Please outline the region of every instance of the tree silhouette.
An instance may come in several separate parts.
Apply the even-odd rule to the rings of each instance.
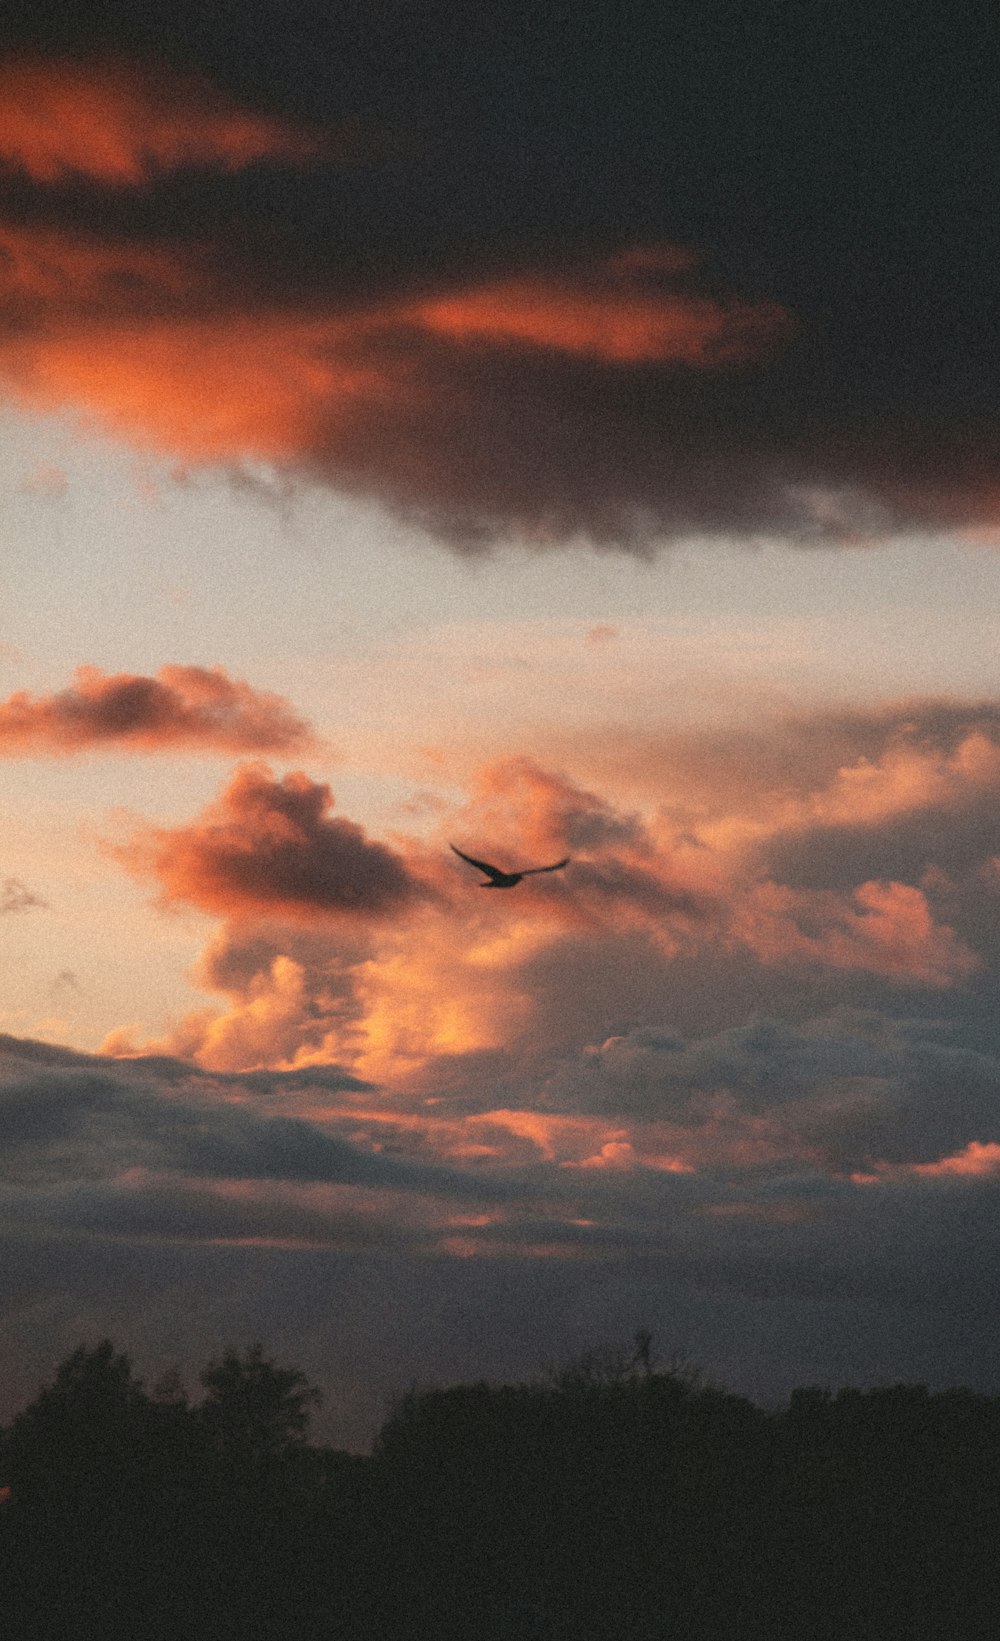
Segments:
[[[148,1533],[149,1482],[156,1439],[151,1405],[127,1358],[106,1339],[91,1349],[81,1346],[60,1367],[52,1384],[17,1418],[4,1444],[3,1464],[13,1494],[3,1523],[12,1561],[9,1598],[14,1602],[20,1634],[52,1636],[52,1641],[89,1634],[117,1622],[117,1615],[131,1611],[139,1582],[155,1579],[149,1556],[157,1540]]]
[[[262,1347],[255,1343],[242,1357],[232,1350],[208,1365],[199,1376],[207,1394],[199,1410],[199,1418],[215,1450],[221,1455],[237,1460],[242,1464],[258,1464],[286,1457],[305,1443],[312,1408],[320,1402],[321,1395],[300,1370],[279,1367],[263,1358]]]
[[[95,1487],[125,1482],[143,1448],[149,1403],[126,1355],[117,1354],[107,1338],[90,1350],[81,1345],[59,1368],[53,1383],[43,1388],[34,1402],[17,1418],[5,1444],[5,1467],[15,1498],[42,1497],[54,1506],[56,1499],[68,1500]]]
[[[660,1369],[647,1334],[627,1350],[595,1351],[537,1382],[463,1385],[405,1395],[384,1425],[370,1459],[309,1445],[307,1423],[317,1395],[302,1372],[267,1361],[259,1346],[218,1357],[200,1375],[205,1398],[192,1405],[176,1372],[147,1391],[109,1341],[76,1350],[0,1440],[0,1477],[12,1494],[0,1509],[0,1633],[29,1641],[381,1641],[794,1641],[995,1641],[1000,1603],[1000,1398],[907,1385],[865,1392],[805,1387],[780,1411],[765,1412],[683,1367]]]

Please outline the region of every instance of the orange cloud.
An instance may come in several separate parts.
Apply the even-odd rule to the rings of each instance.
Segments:
[[[530,758],[522,756],[497,760],[474,771],[469,803],[463,815],[463,826],[496,840],[508,848],[540,855],[568,852],[648,851],[649,846],[640,816],[623,814],[596,793],[584,790],[572,780]]]
[[[787,817],[788,823],[840,825],[875,825],[912,812],[933,807],[954,808],[1000,786],[1000,747],[984,727],[970,725],[949,747],[919,738],[919,703],[913,722],[903,722],[890,736],[889,744],[875,757],[863,756],[839,768],[828,786],[811,794],[797,814],[791,809]]]
[[[114,56],[77,61],[17,57],[0,64],[0,159],[43,185],[82,175],[114,187],[133,187],[181,167],[196,166],[232,172],[266,158],[297,164],[314,157],[319,147],[315,139],[276,118],[246,111],[200,76],[151,68]]]
[[[307,310],[251,303],[245,291],[234,290],[219,248],[107,243],[80,234],[0,225],[0,299],[33,317],[0,347],[0,369],[12,394],[27,408],[75,407],[124,437],[193,461],[238,460],[247,456],[339,468],[346,483],[374,465],[397,462],[408,484],[436,460],[431,451],[416,457],[414,443],[452,439],[450,402],[467,395],[471,387],[440,378],[442,368],[463,370],[469,337],[488,334],[501,348],[520,343],[615,364],[645,360],[712,369],[767,350],[782,330],[776,309],[687,294],[641,293],[608,263],[591,289],[553,276],[505,286],[503,299],[489,286],[413,304],[386,302],[344,313],[318,305]]]
[[[933,986],[949,986],[979,968],[979,960],[960,940],[952,929],[936,922],[922,890],[899,882],[865,882],[846,894],[828,890],[800,891],[766,881],[735,900],[731,929],[762,961],[790,967],[808,961],[846,970],[856,969]]]
[[[0,223],[0,337],[0,380],[8,396],[26,410],[68,410],[138,445],[194,463],[263,459],[313,473],[343,488],[372,492],[478,541],[511,515],[558,536],[600,514],[631,519],[630,532],[655,515],[640,497],[651,486],[679,504],[682,475],[665,464],[662,435],[633,423],[626,403],[609,419],[608,376],[639,363],[723,379],[729,367],[770,354],[791,326],[777,308],[713,290],[697,268],[622,258],[412,296],[343,290],[303,268],[275,264],[271,241],[254,257],[253,227],[233,247],[224,227],[195,241]],[[682,484],[701,496],[705,477],[687,453]],[[496,419],[500,375],[504,401],[516,408],[502,437]],[[554,485],[569,510],[564,516],[545,499]]]
[[[557,770],[525,757],[501,760],[476,771],[461,809],[441,798],[429,840],[396,838],[388,855],[410,887],[406,918],[339,919],[354,892],[350,863],[324,789],[300,775],[280,784],[258,771],[245,776],[190,828],[140,832],[119,858],[158,883],[166,900],[185,900],[228,920],[195,979],[229,1001],[219,1013],[202,1012],[179,1028],[171,1047],[218,1069],[344,1061],[362,1075],[430,1095],[499,1055],[530,1066],[536,1056],[614,1035],[637,1022],[709,1029],[721,1018],[725,988],[734,983],[744,1009],[780,1010],[789,988],[831,988],[837,974],[875,976],[884,986],[958,988],[988,961],[982,926],[956,897],[956,865],[933,877],[935,826],[914,853],[909,835],[884,830],[919,807],[928,786],[893,760],[900,722],[917,723],[918,707],[816,726],[762,756],[764,785],[729,778],[720,742],[714,789],[702,781],[691,809],[683,805],[674,762],[665,769],[671,807],[625,809]],[[954,702],[922,706],[922,757],[938,771],[929,790],[959,823],[967,796],[989,804],[983,825],[976,807],[966,847],[976,900],[994,891],[982,876],[993,845],[989,704],[977,705],[978,733]],[[848,838],[864,869],[847,848],[830,878],[782,877],[778,847],[791,830],[826,861],[830,817],[850,813],[841,777],[864,763],[880,775]],[[484,894],[446,846],[449,841],[509,866],[572,857],[565,873],[526,881],[508,895]],[[702,1164],[667,1132],[647,1153]],[[755,1136],[754,1144],[788,1143],[783,1132]],[[382,846],[361,838],[361,857]]]
[[[415,318],[430,330],[463,343],[479,341],[504,346],[519,344],[616,364],[673,363],[702,368],[741,363],[765,354],[791,331],[790,316],[774,303],[746,303],[734,297],[719,298],[662,285],[662,276],[688,272],[692,259],[653,249],[629,257],[628,252],[578,274],[525,276],[475,284],[423,302],[412,309]],[[660,278],[660,288],[648,276]]]
[[[978,1177],[1000,1174],[1000,1144],[971,1141],[962,1151],[933,1163],[915,1165],[912,1171],[916,1174],[925,1177],[965,1176]]]
[[[52,753],[70,754],[106,745],[147,752],[173,747],[202,748],[230,752],[301,751],[314,743],[310,730],[281,696],[254,690],[243,681],[231,679],[222,668],[166,665],[153,677],[128,674],[108,675],[93,667],[78,668],[71,689],[39,698],[19,691],[0,703],[0,757]]]
[[[49,323],[61,313],[75,316],[120,315],[123,307],[131,311],[175,300],[198,289],[204,282],[195,252],[183,253],[167,246],[110,241],[58,229],[0,222],[0,300],[21,312],[41,313]]]
[[[0,346],[0,372],[10,396],[28,410],[69,406],[138,444],[195,461],[239,459],[246,456],[293,461],[319,443],[343,406],[362,393],[377,394],[383,387],[376,369],[341,358],[352,329],[343,319],[270,310],[246,314],[229,290],[216,248],[102,240],[81,233],[0,223],[0,305],[15,321]]]
[[[111,851],[131,872],[158,880],[164,902],[184,902],[222,916],[276,915],[307,923],[345,916],[372,918],[394,913],[418,897],[420,890],[398,856],[385,846],[367,839],[361,826],[329,814],[333,801],[329,787],[294,772],[277,782],[264,764],[242,766],[220,798],[191,826],[174,829],[148,828]]]
[[[315,988],[309,986],[305,967],[286,956],[276,956],[266,973],[254,976],[244,996],[234,999],[231,1007],[222,1015],[205,1010],[188,1018],[171,1036],[169,1050],[194,1057],[206,1068],[223,1071],[280,1065],[293,1066],[307,1051],[309,1021],[316,1023],[319,1012]],[[322,1036],[333,1057],[332,1033],[326,1032]]]
[[[960,1150],[930,1163],[900,1163],[876,1160],[867,1168],[854,1171],[849,1176],[853,1184],[863,1186],[898,1185],[918,1178],[928,1180],[971,1179],[993,1179],[1000,1175],[1000,1143],[971,1141]]]
[[[139,444],[197,462],[253,457],[283,461],[303,460],[328,437],[332,427],[362,401],[387,397],[392,386],[374,365],[337,358],[346,330],[339,321],[263,313],[250,317],[239,316],[64,325],[11,343],[0,352],[0,366],[15,397],[28,409],[72,405],[111,430]]]

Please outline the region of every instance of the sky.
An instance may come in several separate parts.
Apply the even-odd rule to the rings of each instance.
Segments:
[[[925,1381],[998,1391],[1000,772],[997,140],[991,117],[998,27],[984,6],[648,4],[163,4],[148,15],[107,0],[78,15],[7,3],[0,10],[0,1178],[0,1419],[9,1418],[76,1344],[110,1335],[149,1379],[254,1341],[322,1386],[322,1436],[361,1449],[400,1391],[468,1376],[528,1376],[649,1327],[661,1348],[769,1404],[803,1383]],[[570,858],[566,868],[489,894],[449,845],[510,869]]]

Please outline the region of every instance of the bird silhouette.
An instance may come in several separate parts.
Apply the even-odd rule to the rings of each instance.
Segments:
[[[555,871],[563,868],[569,863],[569,857],[551,865],[533,868],[527,868],[517,872],[506,872],[493,865],[469,856],[451,844],[452,851],[469,864],[483,872],[489,880],[478,885],[487,888],[509,889],[516,886],[525,876]]]

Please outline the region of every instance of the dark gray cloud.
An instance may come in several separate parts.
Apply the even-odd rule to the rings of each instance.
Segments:
[[[228,1341],[255,1338],[304,1366],[330,1391],[326,1430],[334,1440],[365,1441],[391,1395],[409,1382],[474,1373],[535,1372],[588,1346],[650,1324],[662,1340],[753,1395],[778,1396],[800,1381],[918,1377],[996,1389],[1000,1057],[971,1050],[960,1029],[866,1013],[790,1025],[768,1021],[703,1037],[644,1027],[563,1064],[530,1091],[495,1062],[465,1068],[506,1097],[491,1109],[456,1088],[430,1099],[380,1096],[332,1066],[222,1078],[166,1058],[115,1062],[9,1038],[0,1041],[1,1261],[7,1304],[0,1307],[0,1336],[18,1356],[7,1414],[79,1339],[109,1332],[152,1373],[173,1360],[190,1370]],[[486,1160],[440,1156],[448,1136],[498,1143],[512,1120],[525,1139]],[[668,1153],[686,1151],[692,1173],[666,1170]],[[328,1103],[326,1118],[298,1115],[300,1101]],[[949,1157],[972,1162],[972,1171],[932,1166]]]
[[[9,119],[2,300],[12,341],[0,360],[9,391],[27,403],[78,406],[126,434],[193,461],[269,457],[288,472],[373,496],[468,550],[512,532],[537,547],[577,537],[644,553],[671,536],[778,533],[801,543],[872,540],[898,529],[996,528],[997,227],[980,207],[994,180],[989,22],[947,28],[934,12],[848,3],[835,33],[808,16],[639,5],[623,28],[618,8],[603,0],[568,19],[508,0],[481,19],[457,4],[373,11],[259,0],[239,23],[174,0],[140,24],[121,0],[108,0],[84,19],[48,19],[16,6],[8,42],[65,82],[89,74],[106,103],[104,158],[78,135],[76,155],[58,149],[69,122],[30,123],[53,89],[42,79],[20,129]],[[97,325],[117,360],[113,392],[86,368],[81,342]],[[140,365],[159,392],[122,391]]]
[[[315,1121],[259,1109],[253,1099],[310,1092],[323,1095],[366,1087],[335,1067],[319,1067],[315,1072],[265,1073],[216,1078],[163,1056],[121,1061],[85,1057],[30,1070],[32,1045],[23,1057],[17,1040],[7,1039],[13,1046],[0,1087],[0,1144],[4,1157],[2,1177],[10,1182],[109,1180],[133,1168],[215,1180],[277,1181],[358,1186],[396,1191],[492,1197],[497,1187],[451,1168],[391,1155],[349,1142]]]
[[[746,1167],[780,1176],[786,1165],[839,1176],[885,1164],[926,1164],[962,1152],[971,1142],[1000,1145],[1000,1057],[969,1048],[957,1027],[949,1031],[920,1019],[906,1021],[860,1011],[841,1013],[798,1025],[768,1019],[695,1039],[674,1031],[642,1028],[611,1040],[555,1073],[546,1084],[542,1103],[550,1109],[599,1114],[666,1126],[670,1146],[713,1174]]]

